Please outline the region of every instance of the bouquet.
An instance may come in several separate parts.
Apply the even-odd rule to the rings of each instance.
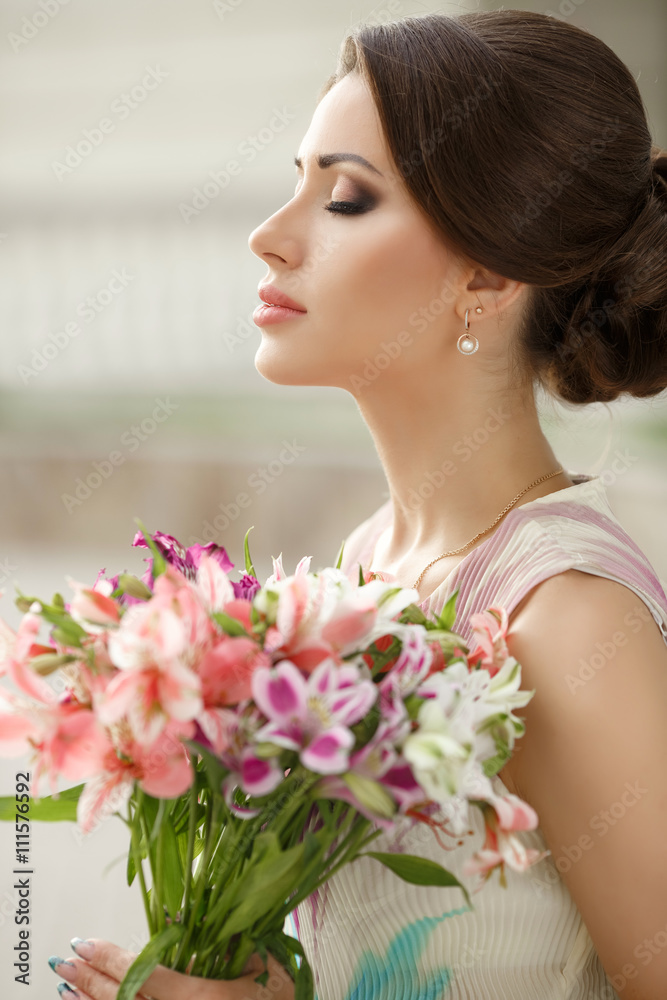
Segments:
[[[84,835],[113,813],[128,827],[127,883],[140,886],[151,938],[120,984],[119,1000],[131,1000],[157,964],[207,978],[228,979],[240,976],[253,953],[271,953],[295,979],[295,997],[313,999],[313,977],[301,944],[283,930],[288,914],[344,865],[366,852],[408,882],[460,887],[471,909],[469,890],[441,865],[418,856],[367,850],[375,837],[403,814],[458,835],[466,829],[471,805],[483,811],[487,839],[464,871],[480,876],[477,892],[497,868],[504,886],[504,864],[523,871],[547,854],[523,848],[515,833],[537,827],[537,813],[514,795],[496,796],[490,779],[508,759],[525,726],[513,713],[535,694],[520,690],[521,669],[506,647],[507,614],[498,606],[471,617],[477,643],[471,651],[453,630],[456,591],[433,621],[414,603],[417,593],[360,570],[354,585],[341,570],[342,546],[335,566],[310,573],[311,556],[302,558],[291,577],[285,574],[280,553],[263,585],[257,578],[244,536],[245,572],[237,582],[229,577],[234,565],[223,548],[212,543],[184,548],[171,536],[140,530],[132,543],[151,550],[143,579],[125,572],[109,579],[102,570],[91,587],[69,579],[74,595],[68,603],[57,593],[50,604],[20,593],[16,603],[24,614],[16,633],[0,621],[0,669],[17,689],[0,694],[0,755],[30,755],[31,778],[23,796],[0,801],[0,817],[14,821],[75,819]],[[57,778],[81,783],[59,793]],[[50,781],[51,794],[39,796],[42,778]],[[17,865],[26,861],[17,834]]]

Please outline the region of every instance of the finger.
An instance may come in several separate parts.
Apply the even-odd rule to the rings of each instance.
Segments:
[[[89,995],[95,1000],[116,1000],[119,983],[124,977],[125,973],[136,957],[134,953],[124,951],[111,943],[97,939],[83,940],[79,938],[72,938],[71,945],[77,956],[59,964],[49,963],[56,973],[65,979],[70,988]],[[117,957],[115,964],[109,955],[115,951],[121,953],[122,957]],[[150,1000],[141,992],[137,992],[137,1000]],[[79,1000],[64,991],[65,1000]]]
[[[84,960],[76,958],[58,962],[50,963],[56,975],[61,976],[65,983],[58,983],[58,989],[62,997],[68,1000],[116,1000],[118,988],[118,982],[92,968]]]
[[[218,1000],[221,994],[219,982],[187,975],[168,969],[162,965],[158,965],[143,983],[137,997],[141,1000],[148,998],[155,1000]],[[89,965],[90,979],[94,989],[104,990],[105,984],[100,980],[94,980],[94,974],[101,975],[114,982],[116,990],[137,955],[104,939],[88,938],[84,944],[92,947],[84,949],[77,945],[78,952],[85,951],[85,955],[91,955],[83,965]],[[101,991],[98,998],[98,993],[93,993],[94,1000],[107,1000],[107,994]],[[81,981],[82,989],[87,989],[87,981],[84,977]],[[111,993],[111,1000],[116,1000],[116,993]],[[86,973],[82,970],[81,975],[85,977]]]

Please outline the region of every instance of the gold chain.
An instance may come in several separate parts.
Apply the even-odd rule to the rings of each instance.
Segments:
[[[483,535],[493,528],[498,521],[510,510],[521,496],[534,486],[565,471],[561,467],[555,471],[536,480],[519,493],[503,510],[493,522],[485,529],[476,535],[465,544],[454,550],[442,554],[428,564],[424,569],[413,586],[413,589],[417,589],[426,571],[436,562],[445,557],[457,554],[466,548]]]

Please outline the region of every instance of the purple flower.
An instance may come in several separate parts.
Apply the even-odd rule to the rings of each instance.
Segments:
[[[236,598],[251,600],[256,592],[261,588],[260,582],[254,577],[246,573],[244,573],[240,581],[236,582],[232,581],[232,585],[234,590],[234,594]]]
[[[167,563],[175,567],[188,579],[195,580],[202,555],[206,554],[216,560],[223,570],[227,572],[233,568],[234,564],[229,558],[225,549],[211,542],[203,546],[197,544],[186,549],[177,539],[170,535],[158,531],[150,536]],[[152,556],[145,560],[149,565],[142,579],[152,590],[153,583],[153,560]],[[135,536],[132,545],[136,547],[149,547],[142,533],[138,531]]]

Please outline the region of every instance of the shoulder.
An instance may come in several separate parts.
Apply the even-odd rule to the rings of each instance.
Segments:
[[[623,583],[576,569],[570,569],[552,576],[536,586],[512,612],[507,638],[508,649],[522,666],[522,686],[529,689],[538,688],[533,712],[589,713],[642,685],[645,693],[664,689],[667,703],[667,645],[647,603]]]
[[[565,656],[565,661],[603,645],[608,659],[623,647],[631,648],[635,654],[641,650],[655,655],[658,661],[667,664],[667,645],[647,603],[624,583],[578,569],[570,568],[548,578],[533,588],[512,611],[507,643],[515,648],[513,653],[520,661],[519,651],[530,656],[539,648],[541,660],[550,661]]]
[[[667,823],[667,645],[646,603],[625,584],[578,570],[567,570],[537,585],[511,622],[507,635],[508,649],[521,665],[521,688],[535,693],[521,714],[527,729],[516,745],[512,762],[518,794],[536,809],[544,838],[562,877],[580,911],[607,973],[634,979],[643,999],[661,996],[659,984],[667,981],[667,949],[645,969],[636,948],[667,927],[667,871],[663,830]]]

